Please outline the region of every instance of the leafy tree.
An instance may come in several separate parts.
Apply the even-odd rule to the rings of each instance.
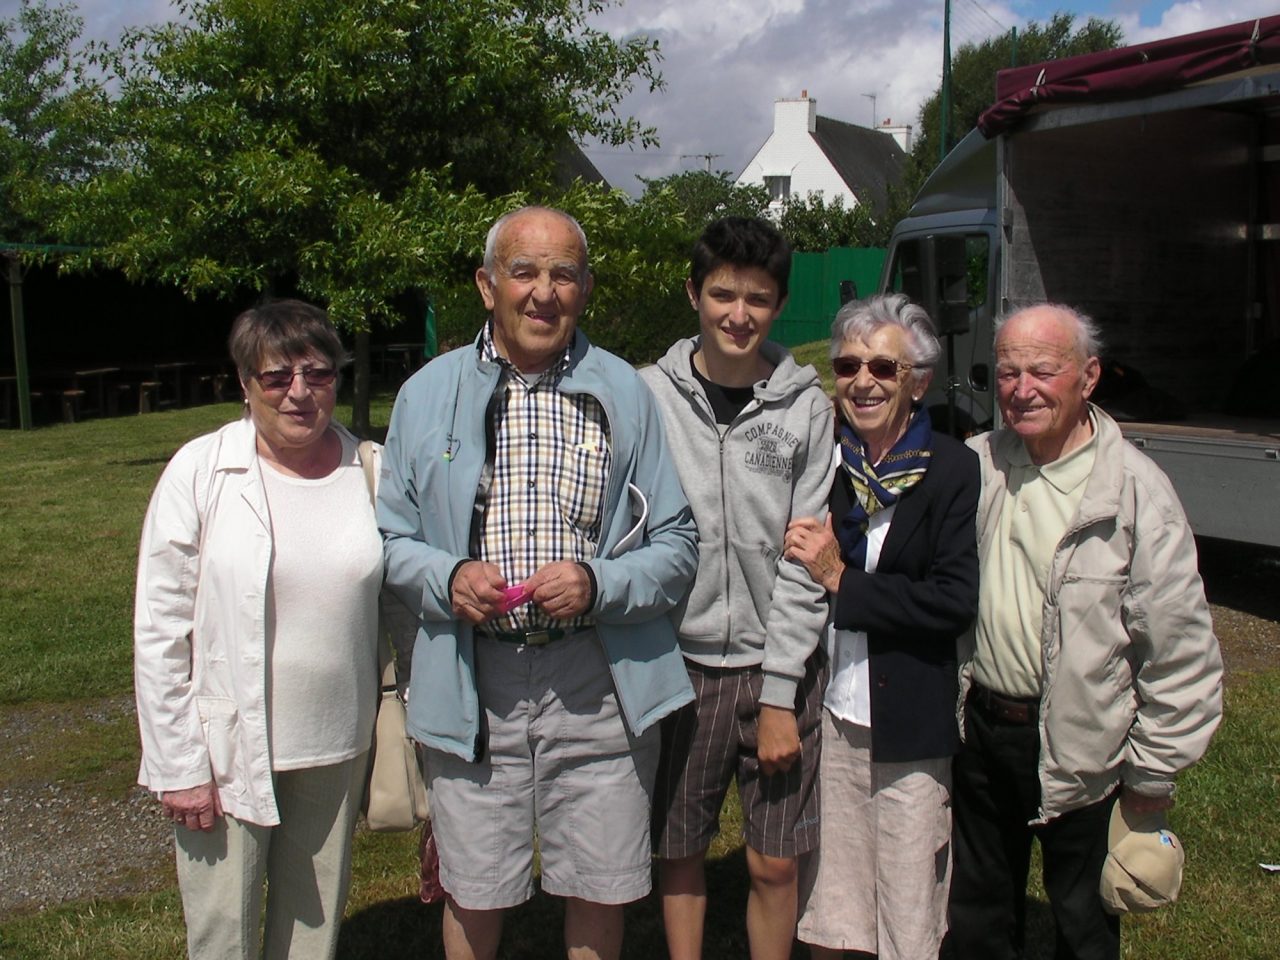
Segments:
[[[708,171],[688,171],[660,178],[640,178],[645,185],[645,199],[652,199],[662,192],[669,192],[673,201],[683,213],[692,231],[690,244],[706,225],[723,216],[761,216],[768,207],[769,197],[766,189],[759,185],[736,185],[734,173],[722,170],[713,173]]]
[[[820,193],[812,193],[805,197],[791,196],[784,202],[778,222],[779,228],[797,252],[822,252],[834,247],[863,247],[883,245],[893,222],[875,219],[864,204],[845,209],[843,198],[837,195],[828,203]]]
[[[994,102],[995,76],[1000,69],[1115,48],[1123,42],[1123,31],[1117,22],[1091,17],[1081,26],[1077,27],[1074,13],[1057,12],[1044,24],[1031,22],[1017,35],[1015,64],[1015,40],[1013,34],[1004,34],[976,43],[966,43],[955,52],[952,59],[950,146],[974,127],[980,114]],[[938,163],[942,92],[940,87],[921,107],[918,137],[914,140],[910,163],[897,198],[901,202],[905,193],[907,205]]]
[[[53,240],[47,225],[51,214],[47,206],[49,186],[82,181],[104,157],[93,120],[102,101],[102,89],[84,75],[85,64],[76,45],[84,25],[71,6],[50,6],[43,0],[22,0],[16,18],[0,20],[0,240],[39,243]]]
[[[490,219],[513,204],[517,187],[540,199],[551,194],[554,159],[572,142],[591,134],[607,143],[651,142],[652,132],[614,110],[636,80],[656,85],[656,45],[643,37],[619,42],[585,24],[605,0],[178,0],[179,23],[129,33],[101,62],[121,80],[110,118],[119,126],[118,166],[63,194],[60,227],[65,238],[98,245],[91,259],[123,269],[128,277],[175,283],[188,293],[289,290],[327,304],[334,322],[357,333],[357,352],[372,322],[396,319],[395,298],[411,288],[466,285]],[[357,367],[357,426],[367,426],[367,399]]]

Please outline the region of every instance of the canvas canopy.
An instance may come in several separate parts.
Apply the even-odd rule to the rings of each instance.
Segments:
[[[989,140],[1010,127],[1038,105],[1139,97],[1159,94],[1195,83],[1280,61],[1280,14],[1159,41],[998,71],[996,85],[996,102],[980,116],[977,126]]]

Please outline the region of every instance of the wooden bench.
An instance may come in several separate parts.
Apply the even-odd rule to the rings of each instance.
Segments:
[[[75,423],[77,419],[81,402],[85,395],[86,391],[82,389],[66,389],[61,392],[61,406],[62,418],[65,423]]]
[[[224,373],[218,373],[213,375],[212,380],[212,389],[215,402],[221,403],[229,399],[227,395],[227,388],[230,377]]]
[[[142,381],[139,385],[139,414],[149,413],[158,409],[158,392],[161,385],[160,381]]]
[[[129,383],[123,382],[117,382],[107,385],[105,401],[107,406],[107,416],[117,416],[126,397],[132,389]]]

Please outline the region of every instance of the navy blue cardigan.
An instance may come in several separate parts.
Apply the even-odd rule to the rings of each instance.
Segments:
[[[975,619],[978,599],[978,562],[975,519],[981,475],[976,455],[959,441],[935,433],[930,465],[923,479],[898,503],[874,574],[847,566],[835,599],[834,621],[838,628],[868,632],[871,715],[872,759],[878,762],[897,762],[952,756],[960,747],[955,708],[958,695],[956,640]],[[833,519],[845,516],[853,499],[846,470],[838,470],[830,501]]]

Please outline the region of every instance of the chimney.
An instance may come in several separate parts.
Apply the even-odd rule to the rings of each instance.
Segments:
[[[878,129],[893,137],[905,153],[910,153],[913,129],[913,125],[894,125],[890,118],[886,118]]]
[[[802,90],[801,99],[781,99],[775,100],[774,133],[785,133],[795,136],[805,133],[812,134],[816,128],[816,101],[808,96],[808,90]]]

